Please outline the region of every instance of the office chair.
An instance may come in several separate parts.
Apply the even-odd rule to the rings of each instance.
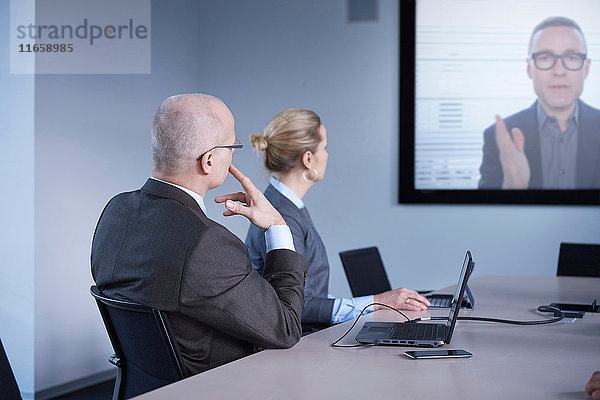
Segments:
[[[391,290],[391,287],[377,247],[370,247],[340,252],[339,254],[353,297],[358,297],[380,293]]]
[[[15,378],[11,367],[6,354],[3,347],[2,341],[0,339],[0,399],[10,399],[21,400],[22,398]]]
[[[568,243],[563,242],[560,246],[559,259],[557,269],[557,276],[572,276],[595,277],[600,277],[600,244],[590,244]]]
[[[113,396],[113,400],[127,399],[182,379],[189,375],[184,364],[177,344],[171,332],[171,328],[167,316],[162,311],[141,305],[133,302],[113,299],[104,296],[96,286],[92,286],[89,291],[96,301],[115,353],[108,361],[117,367],[117,376]]]

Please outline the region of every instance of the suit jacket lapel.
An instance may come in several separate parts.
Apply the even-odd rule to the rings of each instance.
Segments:
[[[532,189],[540,189],[542,186],[542,172],[540,142],[539,132],[537,118],[537,101],[523,114],[523,118],[514,125],[519,128],[520,128],[524,135],[525,139],[524,149],[529,165],[531,173],[529,188]]]

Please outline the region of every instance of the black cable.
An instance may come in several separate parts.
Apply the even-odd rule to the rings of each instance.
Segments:
[[[346,345],[337,345],[337,343],[347,336],[354,327],[360,318],[363,314],[369,307],[377,305],[381,306],[386,307],[402,315],[407,321],[411,321],[404,313],[397,309],[388,305],[382,303],[378,303],[374,302],[376,303],[371,303],[364,307],[349,329],[339,338],[330,345],[335,348],[365,347],[372,346],[376,344],[368,344]]]
[[[553,323],[558,322],[564,319],[564,313],[559,309],[555,307],[545,306],[539,306],[537,311],[546,312],[553,312],[557,317],[551,319],[543,320],[525,321],[509,320],[485,317],[458,317],[458,320],[481,321],[486,322],[501,323],[519,325],[537,325]],[[415,322],[425,320],[447,320],[449,317],[428,317],[424,318],[418,318],[410,322]]]

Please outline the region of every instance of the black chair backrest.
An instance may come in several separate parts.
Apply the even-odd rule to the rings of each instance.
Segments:
[[[20,399],[22,398],[16,381],[13,372],[2,344],[2,342],[0,339],[0,399]]]
[[[357,297],[376,294],[391,290],[391,287],[377,247],[365,248],[341,252],[339,253],[353,296]]]
[[[161,311],[132,302],[113,299],[104,296],[96,286],[92,286],[89,291],[96,300],[115,353],[120,360],[121,375],[118,398],[129,398],[155,389],[187,377],[187,371],[183,362],[176,342],[171,332],[171,328],[167,316]]]
[[[557,276],[573,276],[600,277],[600,244],[561,243],[560,248],[557,270]]]

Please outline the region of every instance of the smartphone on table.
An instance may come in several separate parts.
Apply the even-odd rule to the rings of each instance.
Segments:
[[[460,349],[455,349],[453,350],[426,350],[407,351],[403,354],[412,359],[429,359],[452,358],[468,358],[473,356],[470,352]]]

